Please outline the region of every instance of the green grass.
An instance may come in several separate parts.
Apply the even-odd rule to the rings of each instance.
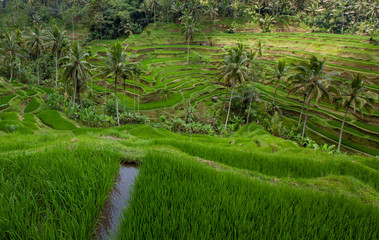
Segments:
[[[33,89],[27,89],[29,90],[25,90],[26,94],[29,96],[30,96],[34,95],[38,92]]]
[[[332,156],[316,151],[298,147],[295,143],[272,136],[259,126],[253,124],[243,127],[230,137],[224,138],[201,135],[182,135],[144,125],[128,125],[111,129],[77,128],[72,131],[40,130],[31,135],[10,134],[0,140],[0,186],[1,190],[0,205],[0,239],[89,239],[95,231],[101,209],[114,180],[120,160],[133,161],[142,163],[128,207],[124,212],[125,218],[119,227],[120,232],[119,239],[147,239],[151,237],[162,239],[216,239],[241,238],[274,239],[278,238],[301,239],[311,239],[322,236],[348,239],[371,238],[375,239],[378,235],[377,227],[379,199],[377,191],[379,179],[379,163],[378,159],[355,156]],[[1,121],[17,121],[18,117],[16,113],[1,114]],[[36,123],[34,114],[23,114],[24,122]]]
[[[16,155],[8,154],[1,155],[0,162],[0,187],[1,191],[0,204],[0,239],[90,239],[96,224],[100,211],[110,189],[113,185],[113,178],[117,171],[118,165],[118,158],[111,152],[88,143],[72,143],[61,138],[62,142],[49,146],[41,151],[20,154]],[[39,146],[44,146],[43,142],[39,142]]]
[[[24,110],[24,113],[27,113],[32,112],[38,109],[40,105],[40,103],[36,100],[37,99],[33,97],[27,106]]]
[[[350,199],[328,193],[318,193],[291,188],[290,186],[275,186],[231,172],[218,171],[193,160],[184,157],[178,158],[170,155],[166,152],[151,152],[143,164],[136,182],[129,206],[124,213],[124,219],[121,225],[118,239],[142,239],[146,238],[169,239],[321,239],[376,239],[378,235],[379,210],[369,205],[363,205],[354,199]]]
[[[10,100],[16,96],[16,94],[11,94],[1,98],[0,99],[0,106],[6,104],[8,104]]]
[[[46,110],[42,112],[36,115],[38,116],[36,117],[40,118],[43,123],[52,128],[58,130],[72,130],[76,128],[76,126],[62,117],[57,111],[53,110]]]

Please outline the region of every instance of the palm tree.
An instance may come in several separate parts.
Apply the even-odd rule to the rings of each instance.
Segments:
[[[264,46],[260,40],[258,40],[254,46],[255,50],[254,48],[255,56],[259,58],[262,57],[263,53],[263,50]]]
[[[341,144],[344,125],[347,115],[351,107],[355,113],[357,111],[362,113],[362,109],[365,108],[369,113],[374,109],[374,105],[377,98],[377,95],[367,90],[363,82],[360,74],[356,74],[358,75],[352,77],[352,82],[344,88],[342,88],[341,95],[337,100],[339,104],[337,105],[347,109],[346,110],[341,126],[339,139],[337,151],[340,151]]]
[[[165,100],[164,111],[165,116],[166,114],[165,110],[168,97],[169,97],[170,91],[166,86],[165,88],[161,90],[161,95],[163,100]]]
[[[8,56],[9,58],[9,64],[11,72],[10,75],[10,82],[12,82],[13,76],[13,68],[14,62],[17,57],[21,57],[21,49],[17,41],[17,36],[13,33],[8,33],[8,32],[4,34],[4,39],[0,48],[0,53],[5,56]]]
[[[192,17],[188,17],[182,24],[181,33],[184,37],[188,44],[188,46],[187,65],[189,62],[190,42],[193,42],[194,38],[195,40],[196,35],[199,31],[199,29],[195,26],[197,25],[195,21]]]
[[[239,83],[245,83],[247,78],[246,70],[246,66],[248,62],[248,58],[246,56],[246,52],[244,48],[243,44],[238,44],[238,45],[228,50],[228,53],[219,67],[219,79],[224,79],[224,82],[230,82],[232,88],[231,93],[228,110],[225,126],[225,131],[227,130],[227,126],[230,113],[232,99],[235,85]]]
[[[35,26],[32,31],[30,35],[26,37],[27,42],[26,43],[29,48],[36,59],[37,61],[37,83],[39,87],[40,82],[39,67],[40,59],[40,55],[42,55],[44,51],[45,45],[45,43],[47,39],[44,31],[42,30],[37,26]]]
[[[289,68],[290,67],[286,66],[286,60],[284,59],[279,61],[277,67],[275,69],[275,73],[274,75],[276,79],[274,95],[273,102],[272,104],[274,109],[276,97],[277,91],[277,89],[279,85],[281,80],[286,74]]]
[[[263,78],[263,74],[262,67],[259,60],[256,57],[256,52],[250,51],[248,51],[247,54],[248,61],[247,68],[247,74],[249,74],[249,78],[251,82],[251,90],[250,97],[251,95],[247,119],[246,124],[249,124],[249,121],[251,112],[252,104],[254,99],[257,95],[257,92],[254,91],[254,83],[258,81],[258,79]]]
[[[117,85],[120,81],[123,76],[131,75],[131,72],[135,64],[136,63],[128,63],[130,60],[129,56],[126,53],[126,48],[127,47],[123,48],[121,43],[117,42],[108,48],[107,57],[101,57],[102,61],[106,64],[98,68],[99,74],[101,76],[105,79],[105,78],[114,77],[114,86],[116,106],[117,122],[120,126],[119,115],[118,99],[117,92]]]
[[[330,84],[332,80],[330,77],[331,73],[327,74],[324,74],[325,60],[318,60],[316,56],[312,56],[309,63],[304,62],[298,65],[296,69],[298,73],[290,77],[291,80],[293,80],[293,86],[289,93],[295,94],[299,92],[305,92],[307,96],[306,100],[307,104],[306,112],[303,126],[302,137],[304,137],[305,133],[306,125],[311,98],[312,99],[315,95],[317,103],[322,97],[326,97],[330,102],[330,92],[329,87],[331,90],[335,90],[334,86]]]
[[[207,6],[207,7],[204,12],[205,17],[206,16],[209,16],[212,21],[213,19],[213,25],[214,25],[216,21],[216,17],[218,16],[218,9],[215,4],[209,3]]]
[[[156,11],[158,7],[160,7],[161,4],[160,4],[159,0],[151,0],[150,5],[150,9],[153,11],[154,15],[154,24],[156,21]]]
[[[73,82],[74,88],[73,102],[75,105],[76,99],[76,94],[80,105],[81,103],[80,93],[83,89],[84,84],[87,79],[87,74],[92,75],[91,70],[92,67],[88,60],[90,54],[85,49],[81,48],[78,43],[73,43],[69,51],[68,55],[62,60],[66,63],[63,67],[62,77],[67,82],[71,80]]]
[[[58,84],[58,69],[59,63],[60,53],[65,41],[66,41],[66,33],[65,31],[61,31],[57,26],[54,26],[54,29],[49,33],[50,47],[52,51],[55,56],[55,77],[56,87]]]

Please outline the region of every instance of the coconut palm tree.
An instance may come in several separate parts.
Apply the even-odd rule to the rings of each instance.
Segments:
[[[64,31],[62,31],[56,26],[55,25],[51,32],[50,30],[49,36],[50,44],[50,48],[55,57],[55,77],[56,87],[58,84],[58,70],[60,55],[62,48],[66,40],[66,32]]]
[[[251,90],[250,97],[251,95],[247,119],[246,124],[249,124],[249,121],[251,112],[252,104],[254,100],[254,99],[257,95],[254,88],[254,83],[258,81],[259,79],[263,79],[264,78],[262,69],[262,65],[260,63],[260,59],[259,61],[256,57],[256,52],[251,50],[247,52],[248,63],[247,66],[247,73],[251,82]]]
[[[259,58],[262,57],[263,53],[264,46],[262,42],[259,39],[254,46],[254,48],[255,56]]]
[[[216,17],[218,16],[218,9],[215,4],[211,3],[208,3],[208,4],[204,12],[205,17],[206,16],[209,16],[212,21],[213,21],[213,25],[214,25],[216,21]]]
[[[100,66],[98,69],[100,77],[101,75],[104,79],[112,77],[114,78],[114,84],[115,98],[116,106],[117,122],[120,126],[119,115],[118,99],[117,92],[117,85],[121,80],[124,77],[128,75],[130,76],[134,66],[135,66],[135,63],[128,63],[130,59],[126,52],[126,46],[125,49],[119,41],[108,48],[107,57],[99,57],[104,62],[104,66]]]
[[[47,38],[44,31],[39,28],[38,26],[34,26],[34,27],[31,32],[26,38],[26,43],[29,48],[30,49],[33,56],[35,57],[37,65],[37,81],[38,87],[40,84],[40,78],[39,69],[40,57],[44,52],[46,44]]]
[[[151,0],[150,3],[150,8],[154,14],[154,24],[156,21],[156,13],[157,9],[161,6],[161,4],[159,0]]]
[[[336,91],[336,87],[331,84],[333,80],[329,77],[333,74],[332,73],[324,74],[325,60],[319,60],[313,55],[310,59],[309,63],[304,62],[298,65],[296,69],[298,73],[290,77],[291,80],[293,80],[293,87],[291,88],[289,93],[295,94],[299,92],[305,92],[307,96],[306,101],[307,105],[302,134],[303,138],[305,134],[306,124],[311,100],[315,95],[317,103],[322,97],[326,97],[329,102],[331,97],[330,91]]]
[[[352,82],[347,85],[341,89],[341,96],[337,99],[338,107],[342,107],[346,109],[343,120],[341,126],[338,145],[337,151],[340,151],[341,144],[344,125],[347,114],[351,108],[354,112],[359,111],[363,116],[362,110],[365,109],[370,113],[374,108],[375,101],[377,100],[377,95],[367,90],[360,74],[355,75],[357,76],[352,76]]]
[[[246,73],[246,66],[248,62],[248,59],[246,55],[243,44],[239,44],[232,48],[227,51],[228,52],[223,61],[219,67],[219,79],[224,79],[224,82],[230,82],[232,88],[231,93],[228,110],[225,126],[225,131],[227,130],[227,126],[230,113],[232,99],[235,85],[239,83],[245,83],[248,77]]]
[[[10,33],[6,32],[4,35],[4,38],[1,45],[0,46],[0,52],[4,57],[8,56],[9,60],[9,65],[11,73],[10,74],[10,82],[12,82],[13,76],[13,71],[14,61],[15,61],[17,57],[22,57],[21,53],[21,49],[17,41],[17,37],[14,33]]]
[[[199,30],[196,25],[197,25],[195,21],[192,17],[188,17],[182,24],[181,33],[184,37],[187,42],[188,48],[187,53],[188,51],[187,58],[187,65],[189,62],[190,43],[191,42],[193,42],[196,36],[196,35],[199,31]]]
[[[277,89],[279,85],[282,78],[286,75],[289,68],[290,67],[286,66],[286,61],[287,60],[283,59],[279,61],[275,69],[275,73],[274,74],[275,78],[274,82],[276,79],[275,87],[274,96],[272,105],[275,106],[276,95],[277,93]]]
[[[88,75],[92,75],[91,71],[92,65],[88,62],[89,55],[88,51],[80,47],[79,43],[73,43],[71,46],[67,56],[62,59],[64,63],[62,75],[63,79],[65,80],[67,85],[70,80],[74,86],[73,102],[75,105],[76,99],[76,95],[80,106],[81,104],[80,92],[82,91],[86,81],[87,81]]]
[[[162,98],[165,102],[164,107],[164,114],[166,114],[165,110],[168,97],[169,97],[170,91],[166,86],[165,88],[161,90],[161,94]]]

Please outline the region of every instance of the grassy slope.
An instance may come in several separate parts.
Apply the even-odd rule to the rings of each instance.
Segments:
[[[253,235],[259,238],[312,238],[317,234],[339,238],[343,236],[354,239],[362,237],[377,238],[379,163],[377,159],[354,156],[331,156],[309,149],[298,148],[294,143],[268,135],[261,127],[253,125],[242,129],[229,139],[199,135],[190,136],[177,134],[143,125],[128,125],[124,127],[104,130],[80,128],[71,131],[39,130],[33,135],[8,134],[6,138],[1,138],[0,151],[0,185],[3,190],[0,200],[1,217],[0,224],[2,239],[11,237],[50,239],[67,238],[86,239],[93,234],[101,207],[111,186],[119,161],[136,161],[142,164],[130,207],[125,213],[125,219],[121,226],[120,239],[157,237],[176,238],[198,237],[211,238],[245,238]],[[16,119],[15,113],[9,113],[7,119]],[[333,230],[329,227],[333,221]],[[27,118],[34,115],[26,114]]]
[[[328,71],[337,71],[341,73],[337,79],[349,81],[350,74],[361,73],[369,83],[369,88],[377,92],[376,86],[379,75],[379,60],[376,53],[379,48],[369,44],[367,38],[356,36],[310,33],[301,32],[297,33],[256,33],[244,32],[244,27],[240,26],[239,32],[235,34],[229,34],[223,33],[222,29],[217,28],[212,32],[203,32],[198,35],[195,42],[191,46],[191,60],[196,54],[211,60],[208,64],[191,63],[186,65],[186,46],[180,34],[176,31],[179,27],[174,24],[168,24],[155,29],[150,28],[151,36],[145,32],[141,35],[135,35],[131,38],[124,41],[129,45],[129,50],[134,56],[143,55],[141,63],[146,72],[139,82],[128,80],[126,91],[120,86],[119,99],[126,104],[129,109],[133,109],[133,100],[134,90],[132,86],[138,87],[136,93],[142,95],[140,109],[150,116],[157,116],[156,110],[162,114],[164,105],[169,108],[168,112],[175,112],[175,116],[180,115],[179,111],[185,107],[190,99],[195,105],[203,101],[208,106],[213,106],[221,101],[214,103],[210,99],[217,95],[221,100],[225,91],[222,87],[214,84],[217,80],[215,64],[222,58],[222,46],[229,46],[241,42],[250,47],[256,40],[261,40],[265,47],[264,51],[265,69],[272,69],[276,59],[286,57],[289,62],[295,64],[306,59],[314,53],[320,58],[326,58],[328,63]],[[371,115],[365,113],[366,117],[362,120],[354,116],[349,116],[350,120],[348,126],[353,127],[356,131],[347,131],[342,145],[371,154],[376,155],[376,147],[379,143],[377,125],[378,111]],[[309,123],[315,126],[323,126],[323,132],[329,132],[329,136],[323,135],[328,139],[334,141],[338,136],[337,126],[328,124],[329,120],[338,120],[339,125],[343,117],[343,111],[337,111],[327,103],[323,103],[319,106],[312,102],[313,115],[322,116],[321,121],[315,122],[311,118]],[[293,95],[290,100],[285,90],[285,84],[281,84],[276,102],[284,109],[289,109],[299,115],[301,104]],[[272,102],[273,92],[273,86],[257,84],[257,88],[262,92],[262,98],[268,102]],[[161,100],[160,92],[166,85],[172,93],[166,102]],[[94,52],[104,51],[100,41],[94,41],[89,44]],[[108,83],[106,87],[112,90],[112,84]],[[205,25],[200,28],[207,29],[210,27]],[[115,41],[108,41],[105,43],[110,44]],[[182,92],[183,96],[179,95],[178,91]],[[116,41],[123,42],[122,38]],[[368,137],[369,141],[364,139]]]

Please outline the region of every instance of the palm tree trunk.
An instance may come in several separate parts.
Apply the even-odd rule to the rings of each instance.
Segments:
[[[134,92],[133,96],[134,108],[134,118],[135,116],[136,106],[136,102],[135,89],[135,84],[134,86]]]
[[[233,94],[234,86],[234,84],[232,84],[232,88],[231,93],[229,104],[227,116],[225,126],[225,131],[227,130],[227,126],[230,113],[231,106]]]
[[[302,133],[302,137],[304,137],[305,133],[306,125],[308,114],[308,112],[310,104],[311,99],[311,97],[308,101],[306,113],[304,121],[303,129]]]
[[[253,99],[253,87],[252,89],[251,96],[249,109],[247,119],[246,125],[247,124],[248,126],[249,122],[249,121],[251,110]]]
[[[343,121],[342,122],[340,133],[338,146],[337,151],[338,153],[340,150],[342,139],[344,125],[348,111],[350,107],[349,106],[346,110]]]
[[[273,103],[273,107],[274,107],[276,98],[277,90],[279,84],[280,78],[278,78],[275,88],[273,101],[272,105]]]
[[[56,75],[55,73],[56,86],[57,88],[58,80],[58,51],[56,51],[56,55],[55,58],[56,56],[55,67],[55,71]]]
[[[75,106],[76,97],[77,85],[77,80],[75,77],[74,85],[74,89],[73,102],[73,106]]]
[[[228,87],[227,88],[225,95],[223,106],[222,112],[223,110],[224,112],[226,105],[226,101],[227,97]]]
[[[298,125],[299,127],[302,119],[302,117],[304,108],[306,95],[304,95],[304,97],[301,111],[299,119]]]
[[[72,14],[72,25],[73,37],[72,35],[73,41],[75,41],[75,37],[74,24],[74,17]]]
[[[39,70],[39,58],[37,61],[37,83],[38,87],[40,84],[39,81],[40,83],[39,79],[40,81]]]
[[[188,46],[187,53],[188,51],[187,56],[187,64],[189,64],[189,51],[190,53],[189,48],[190,50],[189,46],[190,40],[188,39],[187,43],[188,41]]]
[[[117,81],[119,76],[117,74],[115,77],[115,96],[116,108],[117,122],[118,126],[120,126],[119,115],[118,101],[117,92]]]
[[[13,77],[13,63],[11,60],[11,69],[10,82],[11,84]]]

